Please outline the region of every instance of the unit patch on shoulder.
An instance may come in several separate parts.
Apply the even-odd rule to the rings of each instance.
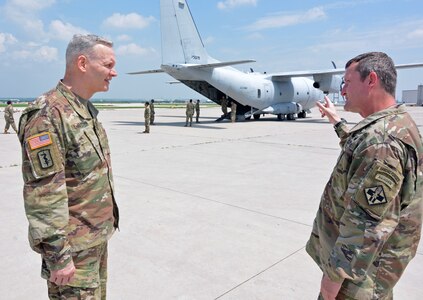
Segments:
[[[44,150],[40,150],[37,154],[40,164],[40,165],[42,169],[46,169],[52,167],[54,163],[53,164],[53,160],[51,156],[50,149],[46,149]]]
[[[369,205],[376,205],[383,204],[387,203],[387,201],[384,190],[382,186],[375,186],[377,187],[367,188],[364,190],[365,194],[365,196]]]
[[[49,132],[43,132],[43,133],[33,136],[29,137],[27,140],[31,150],[33,150],[50,145],[51,143],[52,145],[52,140]]]

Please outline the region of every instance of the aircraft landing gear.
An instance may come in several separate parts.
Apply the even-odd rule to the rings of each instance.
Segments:
[[[290,120],[291,121],[296,119],[295,114],[289,113],[291,114],[287,114],[287,120]]]
[[[255,114],[253,115],[254,119],[255,120],[259,120],[261,115],[259,114]]]
[[[279,114],[278,113],[277,118],[279,121],[285,120],[285,115],[283,114]]]
[[[306,111],[302,111],[296,115],[298,115],[298,118],[306,118],[306,113],[307,115]]]

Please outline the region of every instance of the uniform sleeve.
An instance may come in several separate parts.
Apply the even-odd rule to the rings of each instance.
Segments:
[[[64,142],[59,132],[63,132],[59,125],[61,123],[50,116],[39,116],[30,121],[25,127],[22,144],[25,212],[29,223],[29,239],[32,249],[42,255],[50,270],[61,269],[68,264],[71,259],[70,248],[67,238],[67,228],[69,216],[67,191],[66,187],[64,167]]]
[[[349,136],[349,130],[348,126],[344,123],[341,124],[341,125],[336,128],[335,129],[336,134],[337,134],[340,139],[339,145],[340,143],[341,148],[343,147],[346,141]]]
[[[401,150],[388,144],[376,144],[368,147],[355,155],[348,175],[349,181],[347,190],[344,196],[344,202],[346,206],[344,213],[340,220],[340,229],[339,236],[331,253],[325,273],[334,281],[339,282],[346,278],[352,280],[363,278],[379,254],[384,245],[398,225],[400,213],[400,198],[399,194],[403,181],[401,157]]]

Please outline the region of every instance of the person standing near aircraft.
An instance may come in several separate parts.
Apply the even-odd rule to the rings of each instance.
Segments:
[[[189,126],[188,125],[188,121],[190,128],[192,125],[192,121],[194,113],[194,105],[192,101],[192,99],[190,99],[186,106],[186,122],[185,127]]]
[[[4,113],[5,123],[4,134],[8,134],[9,126],[10,128],[10,125],[17,134],[17,131],[13,115],[14,112],[12,102],[11,100],[7,101],[7,105],[5,108]]]
[[[359,113],[364,119],[348,131],[344,120],[337,115],[334,105],[325,96],[325,104],[317,103],[322,115],[328,117],[340,139],[342,151],[329,181],[324,190],[311,235],[306,247],[308,253],[323,271],[320,299],[393,299],[393,289],[410,260],[415,256],[421,233],[423,201],[422,197],[423,145],[418,129],[403,105],[397,105],[395,100],[396,70],[392,59],[384,53],[379,52],[363,53],[352,59],[346,64],[345,81],[341,91],[346,100],[344,110]]]
[[[196,123],[199,123],[200,109],[200,100],[197,100],[195,105],[196,119]]]
[[[226,97],[224,96],[222,96],[221,101],[221,109],[224,117],[225,116],[226,116],[228,112],[227,109],[228,101]]]
[[[68,45],[66,52],[66,68],[64,77],[55,88],[41,96],[24,111],[20,119],[19,138],[22,146],[25,212],[29,223],[29,240],[32,249],[42,255],[42,277],[47,280],[49,299],[106,299],[107,265],[107,244],[118,225],[119,217],[118,208],[115,199],[109,146],[105,130],[97,118],[98,111],[89,100],[95,93],[108,91],[111,80],[118,75],[115,69],[115,57],[111,42],[95,35],[74,35]]]
[[[145,123],[145,131],[144,129],[143,133],[150,133],[150,127],[151,113],[150,106],[149,102],[146,102],[145,105],[144,115]]]
[[[231,102],[231,121],[233,124],[236,120],[236,113],[237,105],[235,101],[233,99]]]
[[[150,106],[150,124],[153,125],[154,125],[155,115],[154,99],[151,99]]]

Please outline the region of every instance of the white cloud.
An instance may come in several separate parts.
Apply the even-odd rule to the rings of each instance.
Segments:
[[[18,41],[12,34],[8,33],[1,33],[0,31],[0,53],[5,52],[6,50],[6,46],[9,45],[17,43]]]
[[[120,46],[116,49],[116,54],[121,55],[144,55],[152,51],[151,49],[142,48],[142,47],[132,43],[129,44]]]
[[[34,49],[29,49],[19,50],[13,51],[11,55],[13,59],[21,61],[25,60],[29,60],[39,62],[48,62],[57,61],[58,59],[58,49],[53,47],[46,46],[42,46]]]
[[[35,51],[34,56],[34,60],[44,62],[42,61],[49,62],[58,60],[58,49],[53,47],[45,46],[43,46],[41,47]]]
[[[9,2],[8,0],[8,5],[13,6],[20,9],[31,11],[37,10],[41,10],[51,6],[56,3],[56,0],[10,0]]]
[[[217,7],[222,10],[227,9],[233,8],[239,6],[247,5],[251,5],[256,6],[257,4],[257,0],[224,0],[226,1],[222,1],[218,2]]]
[[[423,39],[423,28],[419,28],[421,29],[416,29],[407,34],[407,38],[412,39]]]
[[[79,27],[73,26],[72,24],[68,23],[63,23],[63,22],[59,20],[55,20],[50,23],[49,30],[49,35],[53,38],[60,40],[68,41],[72,38],[74,34],[86,34],[89,32]]]
[[[114,13],[113,15],[106,19],[103,23],[104,26],[108,27],[124,29],[133,28],[138,29],[142,29],[148,26],[154,21],[155,21],[155,18],[151,16],[149,17],[144,17],[140,15],[135,13],[131,13],[126,15],[123,15],[118,13]]]
[[[257,30],[262,30],[272,28],[277,28],[291,26],[298,24],[307,23],[313,22],[319,20],[326,18],[326,14],[322,7],[317,7],[309,10],[303,13],[290,14],[290,15],[286,14],[274,15],[260,19],[251,25],[247,27],[247,29],[256,31]]]
[[[124,35],[120,35],[115,39],[118,41],[123,42],[127,42],[132,40],[132,36],[131,38],[129,35],[123,34]]]

